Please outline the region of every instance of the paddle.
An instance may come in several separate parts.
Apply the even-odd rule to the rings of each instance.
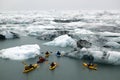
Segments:
[[[24,64],[24,68],[28,66],[28,64],[27,64],[23,61],[22,60],[22,64]]]
[[[94,67],[97,67],[97,64],[94,64]]]
[[[40,66],[37,66],[38,69]]]
[[[58,65],[60,64],[56,63],[57,66],[60,66]]]
[[[48,64],[48,60],[47,61],[46,59],[45,64]]]
[[[22,61],[22,64],[27,65],[29,65],[25,63],[25,61]]]

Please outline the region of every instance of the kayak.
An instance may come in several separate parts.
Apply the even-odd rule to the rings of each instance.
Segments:
[[[23,73],[27,73],[37,68],[38,66],[38,64],[34,64],[32,65],[33,67],[27,70],[24,70]]]
[[[56,62],[55,64],[56,65],[52,67],[51,65],[49,68],[49,70],[54,70],[57,66]]]
[[[88,68],[92,70],[97,70],[96,64],[95,64],[92,66],[88,66],[88,64],[87,63],[83,63],[83,66]]]

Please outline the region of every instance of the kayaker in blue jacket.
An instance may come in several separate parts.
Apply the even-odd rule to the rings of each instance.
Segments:
[[[93,66],[93,64],[94,58],[91,54],[88,58],[89,61],[88,66]]]
[[[58,51],[57,54],[59,56],[62,54]]]

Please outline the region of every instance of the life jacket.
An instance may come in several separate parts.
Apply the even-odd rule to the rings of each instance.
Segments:
[[[56,65],[53,63],[51,63],[52,68],[54,66]]]
[[[58,50],[57,55],[61,55],[61,54]]]
[[[42,62],[46,60],[44,58],[40,58],[39,61]]]

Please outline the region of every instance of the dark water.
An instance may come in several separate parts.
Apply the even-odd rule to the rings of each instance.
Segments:
[[[73,59],[66,57],[62,57],[58,58],[54,55],[52,55],[48,58],[49,62],[48,64],[44,63],[40,64],[40,67],[33,71],[27,74],[22,73],[22,72],[24,68],[24,64],[23,66],[22,61],[7,60],[3,59],[0,58],[0,80],[119,80],[120,78],[120,66],[114,66],[110,65],[98,64],[98,70],[96,71],[92,71],[87,69],[82,66],[82,62],[81,60]],[[32,37],[21,37],[20,39],[16,39],[3,41],[0,41],[0,49],[2,49],[17,46],[25,44],[39,44],[41,48],[41,52],[44,52],[48,50],[48,51],[52,51],[53,53],[57,51],[57,50],[64,51],[69,51],[72,49],[70,48],[51,47],[41,45],[46,41],[41,41],[36,39]],[[48,69],[50,61],[51,63],[52,61],[56,61],[58,63],[58,67],[53,71],[51,71]],[[38,58],[37,56],[36,58],[27,60],[25,62],[29,63],[28,64],[32,63],[36,63]]]

